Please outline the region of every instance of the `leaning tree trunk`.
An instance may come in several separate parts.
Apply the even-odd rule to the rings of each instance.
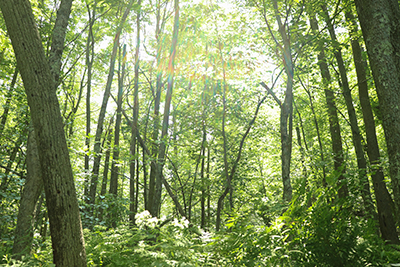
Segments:
[[[13,254],[15,258],[20,260],[22,256],[30,253],[33,237],[33,227],[35,223],[36,207],[39,197],[43,189],[42,175],[41,172],[37,145],[34,136],[34,131],[30,131],[28,138],[26,159],[27,175],[26,180],[21,197],[19,211],[18,209],[17,224],[14,235]]]
[[[86,266],[86,256],[78,206],[73,176],[66,139],[63,127],[63,122],[55,89],[56,83],[48,61],[47,61],[29,1],[25,0],[1,0],[0,5],[12,43],[25,88],[39,150],[39,155],[45,189],[47,207],[49,215],[53,252],[53,260],[56,266]]]

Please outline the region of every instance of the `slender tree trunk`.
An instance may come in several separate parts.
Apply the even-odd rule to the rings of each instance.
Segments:
[[[90,144],[90,139],[91,117],[91,103],[90,99],[91,95],[92,71],[92,69],[94,58],[94,43],[95,45],[93,30],[93,26],[95,19],[96,1],[94,1],[93,12],[91,13],[89,5],[87,5],[88,12],[89,18],[89,28],[87,40],[86,51],[86,64],[88,73],[87,74],[87,81],[86,104],[86,126],[85,147],[86,151],[84,159],[85,178],[84,191],[84,195],[85,197],[89,196],[89,164],[90,156],[89,158]]]
[[[175,63],[175,58],[177,49],[177,45],[179,28],[179,0],[174,0],[174,7],[175,13],[173,34],[171,47],[170,56],[168,67],[168,85],[165,104],[164,113],[161,136],[161,140],[158,153],[155,182],[154,198],[150,199],[152,205],[148,208],[153,217],[158,217],[159,215],[161,203],[162,177],[163,167],[165,162],[165,158],[167,143],[168,131],[169,123],[170,109],[172,97],[174,77]]]
[[[200,198],[201,206],[201,220],[200,227],[205,230],[206,224],[206,209],[205,205],[206,197],[206,187],[205,174],[206,168],[205,170],[206,144],[207,138],[206,123],[206,119],[207,115],[206,111],[207,95],[206,96],[207,88],[207,83],[206,76],[204,76],[204,90],[202,96],[202,106],[203,110],[202,119],[202,124],[203,140],[201,158],[201,174],[200,172],[201,180],[201,200]]]
[[[294,71],[290,45],[290,37],[288,34],[286,29],[287,25],[282,23],[277,1],[272,0],[274,13],[278,26],[279,32],[283,42],[283,45],[279,44],[271,30],[265,11],[262,12],[266,23],[271,35],[275,41],[277,46],[282,54],[283,63],[287,77],[285,96],[283,104],[278,101],[281,110],[280,117],[280,125],[281,147],[281,164],[283,188],[283,199],[289,203],[292,199],[292,190],[290,178],[290,169],[292,149],[292,132],[293,124],[292,126],[293,110],[293,77]]]
[[[56,266],[86,266],[86,255],[74,182],[60,109],[55,89],[56,83],[43,49],[30,4],[28,0],[1,0],[0,5],[13,46],[19,68],[24,84],[39,150],[39,155],[45,188],[47,206],[49,214],[53,253],[53,260]],[[65,12],[63,14],[68,20],[70,9],[62,9],[64,1],[62,1],[59,12]],[[60,34],[56,30],[54,35]]]
[[[160,108],[161,94],[163,86],[162,77],[163,79],[161,59],[162,55],[162,45],[163,43],[161,37],[162,27],[159,25],[162,24],[161,11],[161,7],[159,2],[157,2],[156,27],[157,52],[156,57],[157,66],[156,75],[156,88],[154,104],[154,117],[152,138],[153,143],[152,148],[152,157],[157,159],[157,155],[159,148],[157,144],[159,135],[160,113]],[[152,209],[153,204],[153,200],[156,194],[156,176],[157,170],[152,167],[158,165],[151,165],[149,181],[149,186],[146,210]]]
[[[14,163],[19,151],[21,151],[21,146],[23,142],[24,142],[26,137],[25,137],[28,132],[28,126],[27,128],[23,130],[22,134],[20,135],[16,141],[14,146],[9,156],[9,159],[6,167],[5,168],[5,172],[4,172],[0,186],[0,192],[6,192],[7,187],[10,180],[10,176],[9,175],[12,171],[12,167],[13,163]],[[0,197],[0,200],[2,200],[2,197]]]
[[[115,65],[119,43],[119,37],[121,33],[124,24],[131,10],[133,4],[136,0],[130,0],[126,9],[121,19],[120,25],[118,26],[115,37],[111,57],[108,77],[107,82],[99,115],[94,144],[94,154],[95,156],[93,166],[92,176],[91,178],[89,195],[87,198],[89,204],[94,204],[96,193],[98,180],[98,176],[100,167],[101,154],[100,153],[101,147],[100,145],[101,135],[103,131],[104,123],[106,112],[107,105],[110,94],[114,73]]]
[[[396,215],[397,223],[400,224],[400,123],[400,61],[399,57],[400,49],[400,15],[399,4],[397,0],[379,0],[375,1],[355,0],[359,19],[367,49],[370,64],[378,96],[380,109],[383,118],[382,123],[385,134],[386,141],[389,159],[389,167],[396,210]],[[395,243],[399,242],[395,239]]]
[[[122,109],[123,89],[125,70],[126,46],[124,44],[123,49],[122,57],[120,56],[120,60],[122,62],[122,70],[121,67],[121,62],[120,62],[119,66],[118,75],[119,86],[117,102],[117,111],[115,127],[114,134],[114,141],[112,161],[111,169],[110,186],[109,192],[113,197],[115,201],[118,194],[118,182],[120,159],[119,157],[120,153],[119,140],[120,142],[120,130],[122,118]],[[110,213],[112,225],[115,229],[116,223],[118,219],[118,215],[115,213],[116,209],[114,205],[110,205]]]
[[[367,143],[366,148],[372,170],[371,178],[372,177],[377,206],[380,231],[383,239],[388,241],[394,244],[399,243],[398,235],[396,229],[395,221],[392,212],[391,202],[392,204],[393,202],[385,184],[383,170],[380,164],[380,152],[376,134],[375,122],[370,102],[367,79],[366,70],[367,65],[362,56],[362,51],[357,37],[358,27],[352,12],[351,10],[346,10],[346,19],[351,23],[350,30],[350,37],[354,61],[357,75],[359,95],[366,135]]]
[[[345,169],[342,144],[341,131],[335,102],[335,98],[334,94],[330,88],[331,81],[331,77],[328,66],[326,60],[323,45],[320,41],[319,46],[318,63],[321,73],[323,83],[327,106],[329,119],[329,124],[334,162],[334,169],[338,176],[338,194],[339,198],[343,198],[348,196],[348,192],[347,183],[344,176]],[[315,17],[311,17],[311,28],[314,33],[318,33],[318,25],[317,21]]]
[[[313,98],[310,91],[305,87],[303,83],[302,84],[302,85],[308,96],[310,103],[310,108],[312,112],[313,118],[314,123],[317,135],[317,138],[320,151],[320,159],[323,164],[322,165],[322,170],[323,174],[322,179],[322,184],[325,188],[327,186],[326,177],[326,169],[324,153],[324,149],[322,143],[321,135],[320,133],[319,126],[315,110],[313,102]]]
[[[98,209],[98,216],[99,222],[103,220],[104,207],[102,204],[104,201],[106,193],[108,179],[108,175],[110,163],[111,145],[113,132],[111,127],[113,124],[114,118],[112,117],[109,123],[109,128],[104,138],[105,141],[104,141],[102,146],[106,148],[104,165],[103,172],[102,184],[100,194],[100,205]],[[105,142],[105,147],[104,145]]]
[[[362,138],[360,130],[358,124],[356,113],[353,105],[353,101],[348,81],[346,68],[343,59],[342,55],[341,48],[337,48],[334,53],[338,66],[341,79],[341,83],[342,93],[344,97],[348,113],[351,129],[352,139],[356,154],[359,178],[361,189],[361,194],[366,212],[368,216],[372,218],[376,217],[376,213],[374,208],[374,204],[372,199],[371,194],[368,178],[366,171],[367,167],[367,163],[365,157],[362,144]],[[328,13],[326,6],[322,4],[322,9],[325,14],[325,19],[328,26],[328,30],[331,38],[333,42],[337,42],[336,34]]]
[[[247,128],[244,134],[243,135],[239,145],[239,150],[237,154],[236,158],[228,175],[227,179],[227,183],[223,192],[218,199],[217,206],[216,227],[216,231],[219,231],[221,222],[221,214],[223,206],[223,202],[230,189],[230,184],[236,172],[236,169],[241,157],[242,150],[244,145],[244,143],[257,117],[260,108],[262,104],[265,100],[267,96],[266,96],[260,100],[257,105],[254,115],[252,119],[249,123]],[[262,85],[265,86],[267,85]]]
[[[133,114],[131,139],[130,150],[130,209],[130,221],[133,226],[135,223],[135,216],[137,212],[137,201],[135,201],[138,192],[136,189],[136,181],[138,181],[139,177],[138,175],[134,176],[139,172],[135,171],[140,167],[135,164],[138,157],[136,143],[136,133],[138,130],[139,104],[139,96],[138,92],[139,88],[139,62],[140,40],[140,20],[141,10],[139,9],[137,12],[136,29],[137,33],[136,40],[135,65],[134,91],[134,103]],[[139,0],[138,4],[140,8],[141,0]]]
[[[12,98],[14,91],[15,85],[18,77],[18,73],[19,73],[17,66],[14,71],[14,72],[10,86],[8,92],[6,96],[6,101],[4,105],[4,109],[3,113],[1,117],[0,128],[0,136],[1,136],[6,125],[7,120],[10,109],[10,106]]]

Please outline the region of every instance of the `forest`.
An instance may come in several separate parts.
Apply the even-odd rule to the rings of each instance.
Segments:
[[[400,7],[396,0],[76,0],[0,0],[0,266],[55,266],[60,267],[111,266],[400,266]]]

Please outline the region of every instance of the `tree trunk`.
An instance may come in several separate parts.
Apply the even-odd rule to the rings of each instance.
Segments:
[[[134,163],[138,162],[138,156],[136,142],[136,133],[138,130],[139,104],[139,62],[140,40],[140,21],[141,9],[140,11],[141,4],[141,0],[138,1],[139,9],[137,12],[136,27],[137,34],[136,39],[135,66],[134,89],[134,100],[133,115],[131,135],[130,152],[130,212],[129,219],[130,217],[130,222],[133,226],[135,223],[135,216],[137,212],[137,206],[136,195],[138,195],[138,191],[136,189],[136,181],[138,181],[139,177],[137,174],[136,168],[140,168]]]
[[[158,153],[155,181],[154,197],[150,200],[152,205],[148,208],[153,217],[159,217],[160,208],[161,204],[162,178],[163,167],[165,162],[165,158],[167,143],[168,131],[169,123],[170,109],[172,97],[174,78],[175,62],[175,58],[177,49],[177,45],[179,28],[179,0],[174,0],[174,8],[175,12],[173,34],[171,47],[170,56],[168,67],[168,86],[166,96],[163,121],[162,125],[161,140]]]
[[[323,43],[319,42],[318,64],[320,69],[323,83],[327,106],[329,119],[329,124],[332,146],[333,155],[334,161],[334,169],[338,178],[338,194],[339,198],[342,198],[348,196],[348,192],[347,183],[344,176],[345,169],[342,144],[341,131],[335,102],[335,98],[334,94],[330,88],[331,81],[331,77],[324,53]],[[315,33],[318,33],[318,25],[317,20],[312,15],[310,21],[312,31]]]
[[[380,152],[376,134],[375,122],[369,97],[366,70],[366,63],[362,57],[362,51],[356,34],[358,31],[354,16],[351,10],[346,10],[346,19],[351,22],[350,37],[353,55],[357,76],[360,102],[363,115],[367,142],[366,148],[370,163],[373,171],[371,175],[372,177],[377,206],[380,231],[383,239],[388,241],[393,244],[398,244],[399,240],[393,215],[390,203],[394,203],[393,202],[385,184],[383,170],[380,164]]]
[[[338,66],[341,79],[341,83],[342,93],[344,97],[348,113],[351,129],[352,139],[356,154],[360,186],[361,186],[361,194],[366,212],[368,217],[372,218],[376,218],[376,213],[374,208],[374,204],[372,199],[371,194],[368,177],[366,172],[367,164],[364,153],[362,143],[362,138],[360,130],[358,124],[356,113],[353,105],[353,101],[348,81],[346,68],[343,59],[341,49],[339,46],[334,53]],[[337,42],[336,34],[328,13],[326,6],[322,4],[322,9],[325,15],[325,19],[328,26],[328,30],[331,38],[333,42]]]
[[[289,36],[285,29],[287,25],[282,23],[281,17],[277,1],[273,0],[273,5],[274,13],[283,45],[279,44],[272,31],[264,9],[263,14],[266,23],[271,35],[275,41],[278,49],[282,55],[283,62],[287,78],[284,102],[282,103],[276,97],[275,99],[280,107],[280,125],[281,147],[281,165],[283,188],[283,198],[286,202],[290,202],[292,199],[292,190],[290,178],[290,169],[292,149],[292,132],[293,124],[292,126],[293,112],[293,76],[294,72],[293,63],[290,46],[290,41]]]
[[[400,61],[399,57],[400,49],[400,14],[399,5],[397,0],[379,0],[375,1],[355,0],[360,23],[366,45],[371,68],[378,96],[380,109],[382,116],[382,123],[385,134],[386,141],[389,159],[389,167],[396,210],[397,223],[400,224],[400,123]]]
[[[322,170],[323,174],[322,179],[322,184],[325,188],[327,186],[326,177],[326,169],[324,153],[324,149],[322,143],[321,135],[320,133],[319,126],[315,110],[313,102],[313,97],[311,94],[310,90],[309,90],[305,87],[303,83],[302,84],[302,85],[308,96],[310,103],[310,108],[312,112],[313,118],[314,123],[317,135],[317,138],[320,151],[320,159],[323,164],[322,165]]]
[[[93,13],[91,13],[89,5],[87,5],[89,20],[89,28],[86,47],[86,64],[88,72],[87,75],[87,81],[86,104],[86,126],[85,147],[86,151],[84,159],[85,178],[84,191],[84,197],[89,197],[89,164],[90,156],[89,158],[90,144],[90,139],[91,117],[91,103],[90,99],[91,93],[92,73],[92,69],[94,58],[94,44],[95,44],[93,32],[93,26],[95,19],[96,1],[94,1]]]
[[[109,123],[109,128],[105,135],[104,140],[102,146],[106,148],[104,165],[103,172],[102,184],[100,194],[100,204],[98,210],[98,218],[100,222],[103,220],[104,205],[101,205],[104,201],[106,193],[108,177],[110,162],[111,147],[112,137],[113,132],[112,131],[112,127],[114,119],[114,117],[112,117]]]
[[[39,197],[43,189],[42,177],[37,146],[33,130],[28,135],[27,153],[26,157],[27,173],[26,181],[24,187],[21,197],[19,211],[18,209],[17,223],[14,236],[13,254],[15,258],[20,260],[22,256],[30,253],[33,237],[33,228],[35,223],[36,207]]]
[[[17,80],[18,74],[19,72],[17,67],[16,67],[14,72],[10,86],[8,92],[6,96],[6,101],[4,105],[4,109],[3,113],[1,117],[0,128],[0,136],[1,136],[6,125],[7,120],[10,108],[10,106],[12,98],[14,92],[14,88]]]
[[[22,131],[22,133],[15,142],[15,144],[9,156],[9,160],[8,161],[7,166],[4,167],[5,171],[0,185],[0,192],[6,192],[7,187],[10,180],[10,175],[9,177],[10,172],[13,172],[12,167],[13,163],[14,163],[16,158],[19,151],[21,151],[21,146],[25,140],[25,137],[28,131],[28,127]],[[0,196],[0,203],[2,199],[2,196]]]
[[[162,78],[163,78],[161,61],[162,53],[162,41],[161,36],[162,28],[159,24],[164,25],[160,14],[161,10],[161,7],[158,1],[157,3],[156,26],[157,51],[156,58],[157,65],[156,68],[156,89],[154,103],[154,117],[152,139],[153,144],[152,147],[152,155],[151,155],[154,159],[157,158],[157,154],[159,149],[157,143],[159,135],[160,113],[159,111],[160,109],[161,93],[163,86]],[[156,176],[157,170],[152,167],[157,165],[152,164],[150,171],[149,184],[149,188],[147,196],[148,197],[145,202],[147,204],[145,208],[147,210],[153,209],[153,200],[156,194]]]
[[[86,256],[78,206],[72,170],[70,162],[68,149],[65,137],[60,109],[55,89],[56,84],[54,79],[41,42],[29,1],[25,0],[1,0],[0,5],[13,46],[19,68],[25,87],[39,150],[39,155],[45,188],[47,206],[49,214],[53,253],[53,259],[56,266],[86,266]]]
[[[116,200],[118,192],[118,182],[120,159],[119,157],[120,153],[120,149],[119,145],[120,137],[120,130],[122,118],[122,109],[123,89],[125,70],[126,46],[127,45],[123,45],[122,57],[120,53],[120,60],[122,63],[122,70],[121,67],[121,62],[119,64],[118,76],[119,86],[117,102],[117,110],[115,127],[114,134],[114,141],[112,161],[111,169],[110,186],[109,193],[113,195],[114,200]],[[113,203],[110,207],[110,213],[112,225],[115,229],[116,223],[118,220],[118,216],[115,212],[116,208]]]
[[[131,0],[128,5],[121,19],[121,21],[117,29],[114,41],[112,53],[111,57],[110,62],[109,72],[107,82],[99,115],[94,144],[94,154],[95,156],[93,166],[92,176],[91,178],[89,195],[87,198],[87,204],[94,204],[95,200],[96,193],[98,180],[98,176],[100,167],[101,154],[100,153],[101,147],[100,143],[101,137],[103,130],[106,111],[108,101],[110,94],[114,73],[115,63],[118,48],[119,44],[119,37],[121,33],[124,24],[131,10],[134,0]]]

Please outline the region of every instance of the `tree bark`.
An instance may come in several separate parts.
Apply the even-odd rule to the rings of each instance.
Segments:
[[[109,168],[110,162],[111,148],[112,136],[113,134],[111,125],[112,126],[113,125],[114,117],[111,117],[111,119],[109,123],[109,128],[106,133],[104,139],[102,146],[106,148],[104,165],[103,172],[102,184],[100,194],[100,204],[98,210],[98,217],[99,221],[103,221],[104,204],[103,206],[102,204],[104,201],[106,193],[108,177]]]
[[[21,196],[20,205],[17,218],[17,224],[14,235],[13,254],[15,258],[20,260],[22,256],[30,253],[33,237],[33,228],[35,223],[36,207],[39,197],[43,189],[43,184],[37,145],[34,136],[34,131],[31,131],[28,136],[27,153],[26,157],[27,173],[25,185]]]
[[[366,148],[370,163],[373,171],[371,175],[372,177],[377,206],[380,231],[383,239],[388,241],[393,244],[398,244],[399,240],[393,215],[391,206],[392,200],[385,183],[383,170],[380,164],[380,152],[376,132],[375,123],[369,96],[366,69],[366,63],[362,57],[362,51],[356,34],[358,31],[354,16],[351,10],[346,10],[346,18],[351,24],[350,37],[353,55],[357,76],[360,102],[362,111],[366,134],[367,144]]]
[[[292,199],[292,188],[290,178],[290,169],[292,149],[292,134],[293,126],[292,122],[293,118],[293,79],[294,71],[290,45],[290,37],[287,32],[286,28],[287,24],[282,22],[277,0],[272,1],[274,14],[278,25],[278,30],[284,45],[280,44],[273,33],[267,18],[266,10],[263,10],[263,15],[269,31],[277,46],[277,50],[279,50],[282,55],[282,62],[284,66],[287,78],[284,102],[282,103],[278,98],[274,97],[280,108],[280,126],[281,148],[281,165],[283,189],[283,198],[286,202],[290,202]]]
[[[13,46],[25,88],[31,113],[32,120],[38,144],[40,163],[42,171],[48,208],[53,251],[53,260],[56,266],[86,266],[86,256],[78,206],[72,170],[70,162],[68,149],[65,137],[60,109],[55,89],[55,82],[41,42],[29,1],[25,0],[1,0],[0,5]]]
[[[310,90],[305,87],[305,86],[300,79],[300,81],[301,83],[308,96],[310,102],[310,108],[312,112],[313,118],[314,123],[317,135],[317,138],[320,151],[320,159],[322,163],[322,175],[323,173],[322,180],[322,184],[325,188],[327,186],[326,177],[326,169],[324,153],[320,131],[318,122],[314,106],[313,101],[313,97],[311,94]]]
[[[400,123],[400,60],[399,56],[400,50],[400,14],[399,5],[397,0],[379,0],[375,1],[355,0],[359,19],[363,35],[366,45],[371,68],[378,96],[380,109],[382,116],[382,125],[384,130],[389,160],[389,167],[396,210],[396,215],[397,223],[400,224]]]

